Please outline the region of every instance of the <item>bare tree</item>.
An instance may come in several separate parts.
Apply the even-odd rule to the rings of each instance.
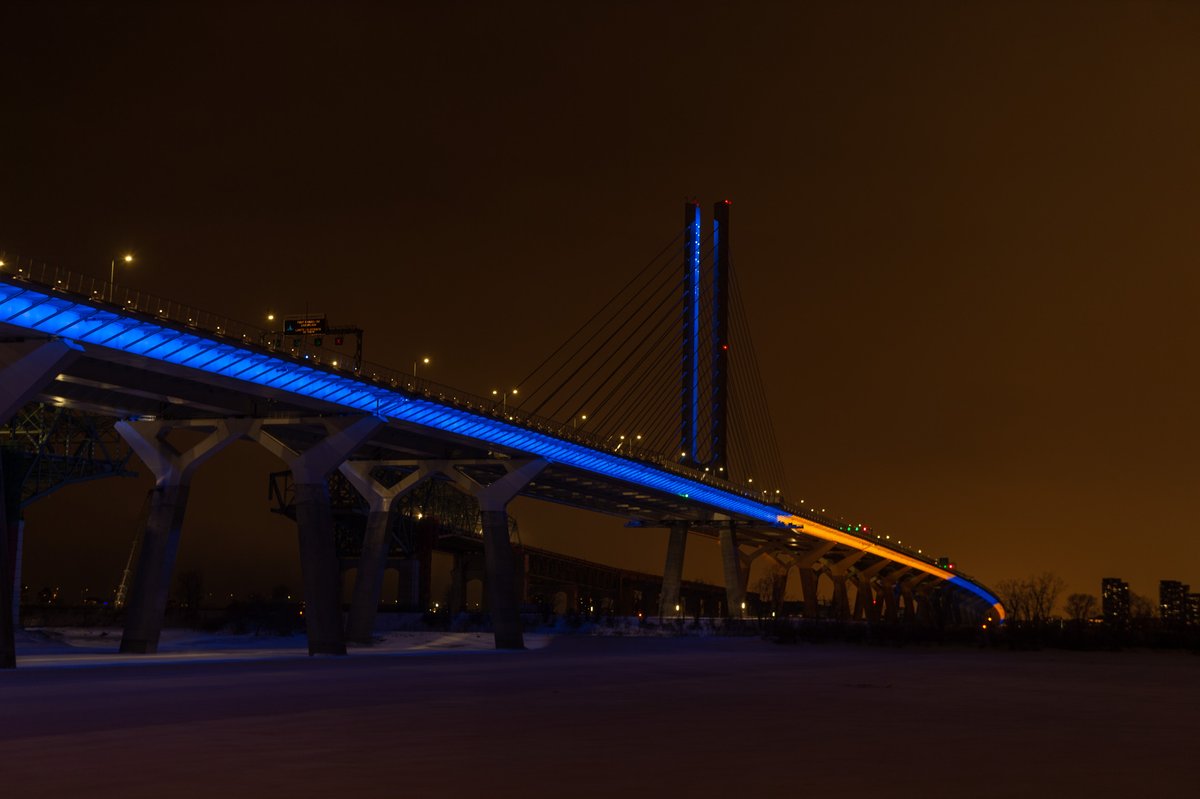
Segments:
[[[1146,626],[1154,620],[1156,616],[1156,604],[1148,598],[1144,596],[1131,592],[1129,597],[1130,601],[1130,617],[1133,622],[1142,626]]]
[[[1044,572],[1028,580],[1028,586],[1031,607],[1030,612],[1032,621],[1039,624],[1047,622],[1053,614],[1058,595],[1065,589],[1065,583],[1062,578],[1050,572]]]
[[[1058,596],[1065,587],[1064,580],[1051,572],[1043,572],[1042,574],[1020,580],[1010,579],[999,582],[996,587],[1002,601],[1014,621],[1033,624],[1043,624],[1048,621],[1053,612]]]
[[[1099,608],[1098,598],[1090,594],[1074,593],[1067,596],[1065,606],[1068,616],[1076,623],[1081,626],[1085,625],[1092,617],[1096,615]]]
[[[781,567],[772,567],[767,573],[763,574],[755,584],[755,588],[763,605],[775,611],[781,611],[784,598],[788,572]]]
[[[1011,619],[1016,622],[1026,622],[1030,621],[1028,592],[1025,581],[1013,579],[1006,579],[996,584],[996,590]]]

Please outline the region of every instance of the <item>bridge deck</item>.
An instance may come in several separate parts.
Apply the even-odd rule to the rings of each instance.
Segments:
[[[238,417],[267,418],[299,447],[318,432],[304,418],[351,413],[374,414],[387,422],[355,456],[364,458],[461,460],[542,458],[552,465],[523,490],[527,496],[648,522],[689,521],[697,532],[714,535],[718,521],[736,521],[743,542],[803,553],[820,541],[832,541],[847,552],[865,551],[868,563],[883,559],[893,572],[914,570],[935,576],[1004,613],[995,595],[975,581],[941,569],[930,559],[805,510],[764,503],[731,486],[707,480],[702,475],[667,462],[610,451],[603,443],[564,433],[554,422],[497,410],[494,403],[430,384],[404,383],[369,366],[352,374],[306,359],[298,359],[267,346],[269,330],[255,335],[245,326],[218,325],[209,331],[184,323],[135,308],[167,305],[159,301],[115,304],[0,273],[0,335],[10,340],[57,337],[79,343],[83,352],[41,393],[44,401],[122,417],[193,420]],[[8,360],[21,355],[21,347],[0,348]]]

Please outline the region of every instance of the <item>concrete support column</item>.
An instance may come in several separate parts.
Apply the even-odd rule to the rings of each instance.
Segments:
[[[675,614],[675,606],[680,603],[680,595],[688,529],[688,523],[684,521],[670,523],[668,544],[658,611],[659,618]],[[734,610],[730,609],[727,613],[732,614]]]
[[[340,570],[333,536],[334,526],[327,484],[322,483],[298,483],[294,485],[294,501],[305,607],[304,611],[309,654],[345,655],[346,651],[342,630]]]
[[[59,339],[53,339],[38,342],[28,341],[4,344],[3,356],[8,363],[0,372],[0,424],[6,424],[21,407],[31,401],[83,351],[75,342]]]
[[[4,344],[2,354],[5,365],[0,371],[0,425],[6,424],[21,407],[35,398],[82,350],[77,344],[61,339],[35,341],[19,341]],[[19,562],[20,486],[9,486],[6,497],[3,469],[0,465],[0,668],[15,668],[15,629],[19,622],[20,570]]]
[[[870,605],[873,598],[871,588],[870,579],[864,577],[860,574],[854,574],[851,579],[855,586],[856,594],[853,609],[851,615],[852,620],[858,621],[865,620],[867,615],[867,609]]]
[[[859,570],[853,577],[856,587],[856,597],[853,618],[857,620],[869,619],[875,604],[872,585],[873,578],[884,568],[888,565],[889,561],[883,560],[864,570]]]
[[[935,594],[940,580],[932,580],[922,584],[915,594],[917,603],[916,608],[916,620],[922,624],[933,626],[937,621],[935,609]]]
[[[834,584],[833,601],[834,614],[837,619],[844,620],[850,618],[851,612],[846,585],[849,575],[850,568],[865,555],[865,551],[857,551],[846,556],[835,563],[827,566],[827,571]]]
[[[421,585],[423,577],[423,566],[420,558],[410,558],[397,563],[397,601],[401,609],[410,610],[414,609],[424,612],[430,607],[422,598]]]
[[[374,416],[322,418],[327,436],[302,453],[296,452],[258,425],[253,432],[253,437],[287,464],[292,472],[309,654],[346,654],[341,607],[341,576],[334,538],[334,528],[328,488],[328,478],[331,472],[347,459],[378,430],[383,422]]]
[[[475,497],[479,503],[483,532],[486,570],[485,595],[494,630],[495,646],[499,649],[523,649],[523,631],[520,616],[519,586],[520,578],[517,572],[517,564],[509,538],[507,504],[548,466],[548,462],[538,459],[534,460],[500,462],[508,469],[506,474],[488,485],[482,485],[454,467],[453,463],[429,463],[429,468],[451,477],[459,488]]]
[[[142,535],[139,556],[126,606],[124,628],[120,649],[122,653],[148,654],[157,652],[192,476],[199,465],[248,432],[252,424],[250,420],[208,420],[194,423],[148,422],[117,421],[115,428],[155,476],[156,484],[150,495],[150,513]],[[177,425],[209,430],[207,436],[190,449],[180,451],[167,441],[167,436]]]
[[[492,617],[496,647],[500,649],[523,649],[523,632],[519,614],[519,601],[515,559],[509,538],[508,512],[503,508],[499,510],[480,510],[484,542],[486,571],[487,573],[485,591],[489,612]]]
[[[370,475],[374,467],[387,466],[389,462],[347,461],[340,466],[340,471],[355,488],[369,503],[369,511],[361,556],[353,589],[349,614],[346,627],[346,639],[350,642],[362,644],[370,643],[381,594],[388,555],[389,535],[392,518],[392,510],[397,500],[411,491],[431,475],[424,464],[392,486],[386,488]]]
[[[465,562],[466,558],[463,554],[455,552],[453,556],[451,575],[450,595],[448,599],[449,611],[453,617],[461,612],[465,606],[466,589]]]
[[[931,576],[922,572],[899,581],[899,589],[904,611],[904,621],[909,624],[913,624],[916,619],[916,602],[915,591],[918,586]]]
[[[822,558],[837,545],[833,542],[826,542],[805,553],[796,558],[794,565],[800,577],[805,618],[815,619],[818,614],[818,599],[819,577],[815,568]]]
[[[138,559],[126,606],[123,635],[119,648],[122,653],[148,654],[157,652],[165,610],[169,596],[170,587],[190,486],[166,484],[157,486],[150,491],[150,512],[142,535]]]
[[[13,563],[9,556],[9,544],[16,526],[13,522],[14,518],[19,519],[19,508],[12,508],[13,503],[9,495],[15,493],[7,490],[2,451],[0,451],[0,669],[8,669],[15,668],[15,627],[12,603],[14,594]]]
[[[839,620],[847,620],[850,616],[850,609],[846,584],[848,579],[848,574],[830,574],[833,584],[832,605],[835,618]]]
[[[876,581],[872,586],[873,594],[873,602],[869,607],[867,613],[867,620],[872,623],[878,623],[882,621],[883,617],[884,604],[883,589]]]
[[[804,613],[804,618],[816,619],[819,611],[818,597],[819,583],[819,574],[810,567],[798,568],[798,573],[800,578]]]
[[[15,528],[15,540],[14,555],[12,560],[13,602],[12,614],[14,629],[21,629],[20,612],[22,588],[23,541],[25,524],[23,519],[18,519]],[[13,528],[9,527],[10,536],[13,536]],[[10,547],[12,542],[10,537]]]
[[[732,521],[728,521],[719,532],[728,612],[727,616],[731,618],[741,617],[746,595],[746,585],[749,569],[743,570],[736,533]]]
[[[887,575],[879,581],[882,596],[884,620],[890,623],[898,622],[898,607],[897,584],[900,578],[907,573],[909,569],[905,568]]]

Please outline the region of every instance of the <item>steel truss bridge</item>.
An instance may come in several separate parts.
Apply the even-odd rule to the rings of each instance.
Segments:
[[[976,580],[878,535],[730,478],[724,414],[711,413],[712,444],[702,444],[701,390],[711,386],[714,398],[727,389],[720,378],[723,345],[718,323],[709,341],[715,367],[710,375],[698,378],[702,354],[695,337],[701,316],[699,207],[689,203],[684,252],[684,366],[680,436],[667,453],[545,415],[496,397],[481,397],[362,362],[339,366],[318,352],[280,347],[280,334],[51,267],[7,263],[0,274],[0,422],[6,423],[33,401],[118,419],[114,428],[155,475],[156,483],[127,610],[122,651],[155,652],[192,473],[208,458],[236,439],[253,439],[286,461],[292,472],[310,652],[344,654],[346,640],[368,639],[388,553],[389,514],[394,503],[430,479],[449,483],[477,500],[486,559],[487,601],[499,647],[522,647],[515,567],[506,504],[519,495],[618,516],[632,526],[666,528],[670,535],[659,609],[678,604],[685,547],[689,534],[720,539],[729,610],[744,606],[749,563],[764,554],[800,576],[806,607],[816,608],[817,579],[824,573],[833,583],[833,604],[845,618],[868,616],[870,607],[934,600],[956,604],[964,619],[1003,621],[1004,609],[995,595]],[[348,622],[344,622],[328,483],[334,470],[347,477],[371,507]],[[0,558],[6,570],[0,592],[0,652],[12,665],[12,558]],[[19,503],[8,501],[2,531],[11,540],[19,519]],[[728,243],[719,207],[713,237]],[[706,301],[710,309],[722,299],[719,289]],[[848,586],[856,588],[851,609]]]

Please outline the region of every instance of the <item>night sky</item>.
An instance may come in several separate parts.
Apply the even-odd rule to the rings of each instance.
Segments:
[[[133,250],[125,283],[247,321],[310,309],[367,329],[366,358],[403,369],[429,355],[431,377],[482,395],[521,378],[679,231],[684,199],[733,200],[733,252],[794,494],[954,560],[985,584],[1051,569],[1074,591],[1098,593],[1101,576],[1124,576],[1135,592],[1155,596],[1160,577],[1200,584],[1194,517],[1200,384],[1193,361],[1200,238],[1200,8],[1186,3],[965,3],[603,4],[78,4],[10,2],[1,10],[0,249],[105,278],[112,256]],[[224,454],[198,475],[178,566],[201,569],[215,591],[300,584],[291,524],[267,513],[265,474],[273,459],[247,443]],[[26,581],[74,590],[119,580],[148,480],[72,488],[28,511]],[[661,569],[665,533],[623,530],[619,520],[521,504],[514,506],[524,542],[645,570]],[[695,572],[716,547],[695,544]]]

